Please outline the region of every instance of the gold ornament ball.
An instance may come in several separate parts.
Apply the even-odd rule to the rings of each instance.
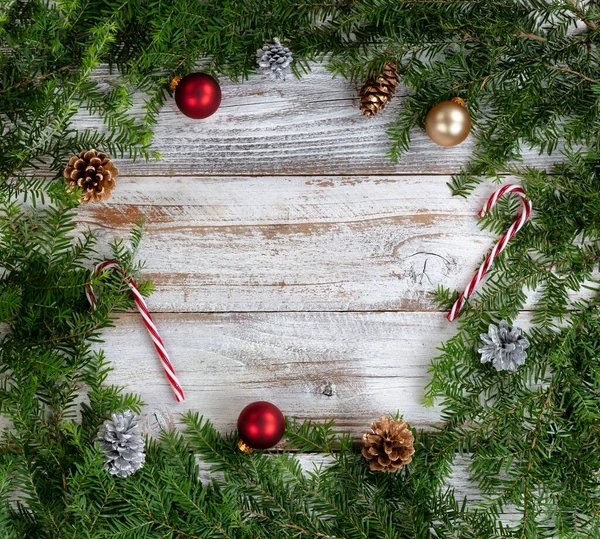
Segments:
[[[471,119],[463,100],[459,98],[453,98],[452,100],[443,102],[436,105],[428,112],[425,122],[425,130],[430,139],[437,144],[443,146],[454,146],[459,144],[465,140],[469,134],[471,129]]]

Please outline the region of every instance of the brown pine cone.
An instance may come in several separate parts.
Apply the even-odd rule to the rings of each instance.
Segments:
[[[81,193],[80,202],[84,204],[90,202],[100,202],[109,199],[116,184],[115,177],[119,174],[118,170],[106,153],[93,150],[83,151],[78,154],[71,157],[64,171],[63,175],[66,181],[67,188],[70,192],[76,189],[80,189]]]
[[[414,445],[414,437],[407,424],[401,420],[395,420],[388,417],[381,417],[380,421],[376,421],[371,424],[371,432],[364,432],[363,437],[364,446],[362,450],[362,454],[368,462],[371,470],[376,471],[395,472],[412,461],[412,456],[415,452]]]
[[[387,63],[383,72],[377,79],[373,78],[369,78],[362,86],[359,93],[360,97],[360,108],[364,116],[375,116],[392,98],[399,80],[397,71],[397,67],[395,63]]]

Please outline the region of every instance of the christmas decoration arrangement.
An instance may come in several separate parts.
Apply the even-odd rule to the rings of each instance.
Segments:
[[[258,66],[261,74],[265,75],[272,79],[284,79],[291,71],[290,67],[293,61],[293,56],[289,48],[283,46],[277,38],[274,38],[271,44],[264,45],[261,49],[258,49],[256,54]]]
[[[600,59],[598,55],[600,15],[594,2],[368,2],[240,3],[126,2],[51,3],[32,1],[5,4],[0,20],[0,154],[0,258],[3,270],[0,274],[0,410],[7,429],[0,441],[0,528],[7,539],[42,537],[252,538],[303,537],[534,539],[541,537],[591,539],[600,537],[600,363],[600,311],[597,273],[600,256],[600,158],[597,147]],[[75,217],[80,201],[102,202],[115,185],[116,170],[109,156],[151,157],[152,129],[169,97],[168,84],[175,77],[201,71],[240,80],[257,71],[256,52],[274,34],[294,50],[295,67],[309,68],[311,60],[323,60],[331,72],[361,82],[393,63],[407,93],[389,127],[391,159],[401,159],[415,133],[426,133],[438,143],[454,143],[470,132],[476,150],[449,184],[454,195],[469,196],[475,184],[508,173],[516,178],[518,200],[502,196],[482,223],[502,239],[467,295],[440,287],[434,296],[440,308],[461,312],[455,332],[432,361],[427,403],[441,406],[440,428],[431,433],[412,430],[387,416],[376,422],[362,443],[328,425],[289,421],[279,450],[239,451],[237,436],[221,434],[195,412],[182,415],[182,430],[164,432],[159,440],[145,440],[144,459],[132,414],[142,413],[142,399],[106,382],[111,367],[97,344],[116,314],[134,308],[128,278],[133,279],[142,297],[152,291],[135,260],[142,229],[133,227],[129,246],[115,241],[111,258],[120,269],[95,275],[94,286],[103,288],[91,310],[84,294],[97,259],[94,234],[76,228]],[[200,117],[219,106],[221,92],[206,78],[181,91],[181,110]],[[459,460],[467,462],[469,475],[482,495],[478,501],[467,499],[447,484]],[[526,147],[561,156],[553,170],[537,170],[519,162]],[[80,131],[71,121],[82,108],[102,118],[106,129]],[[325,462],[304,472],[298,452],[318,452]],[[106,63],[120,76],[107,85],[98,80],[96,68]],[[132,111],[132,88],[144,94],[143,114]],[[514,320],[527,307],[527,332],[515,329]],[[200,480],[200,462],[214,473],[208,485]],[[468,108],[450,100],[460,95]]]

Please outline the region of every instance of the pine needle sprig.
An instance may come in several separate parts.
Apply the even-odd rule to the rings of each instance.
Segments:
[[[599,12],[593,2],[518,0],[487,2],[294,1],[221,3],[186,0],[63,1],[56,3],[2,1],[0,24],[0,196],[5,205],[0,216],[0,323],[0,410],[12,425],[0,441],[0,527],[6,537],[187,537],[266,538],[519,537],[598,537],[600,525],[598,389],[600,385],[598,291],[600,189],[598,155],[579,152],[598,147],[600,68]],[[401,159],[431,106],[456,95],[465,99],[474,123],[475,153],[449,183],[454,193],[465,196],[482,180],[502,181],[502,173],[517,174],[534,203],[535,214],[498,260],[458,321],[458,334],[443,345],[433,364],[428,402],[440,401],[445,426],[433,434],[419,433],[414,461],[397,474],[374,474],[364,464],[351,437],[335,432],[332,424],[287,423],[288,450],[245,456],[237,450],[234,436],[223,436],[197,414],[184,415],[182,433],[167,433],[147,446],[147,466],[120,484],[102,471],[101,459],[93,445],[99,423],[115,410],[141,410],[141,399],[107,383],[111,362],[98,348],[102,330],[112,326],[112,315],[132,307],[125,276],[138,276],[143,265],[135,260],[142,229],[135,227],[130,244],[115,242],[111,250],[126,274],[103,272],[92,279],[101,299],[92,313],[83,292],[97,258],[94,235],[74,229],[75,199],[65,194],[60,179],[66,158],[84,148],[99,147],[115,156],[156,157],[149,147],[160,110],[169,98],[168,81],[175,75],[200,69],[239,81],[254,73],[254,51],[273,36],[294,40],[295,74],[308,69],[312,60],[323,60],[333,73],[361,81],[394,61],[403,84],[402,106],[389,128],[391,158]],[[531,346],[526,364],[515,373],[491,373],[478,356],[480,334],[503,319],[524,324]],[[484,497],[477,504],[461,499],[445,484],[459,455],[471,461],[470,472]],[[524,167],[525,147],[548,154],[565,153],[567,160],[548,172]],[[499,234],[512,220],[516,202],[506,199],[481,224]],[[100,129],[79,130],[74,127],[77,114],[89,114]],[[296,451],[320,452],[323,459],[307,470]],[[457,296],[454,291],[439,289],[436,300],[447,308]],[[13,202],[19,194],[30,204],[53,202],[39,210]],[[518,517],[514,523],[500,522],[508,510]],[[142,293],[151,293],[151,284],[141,283]]]
[[[598,443],[598,401],[600,320],[597,297],[598,243],[600,232],[594,216],[600,211],[598,163],[580,156],[572,156],[569,160],[555,169],[553,174],[531,170],[523,173],[522,184],[534,203],[534,218],[517,236],[489,273],[485,287],[471,300],[465,313],[461,316],[459,333],[445,344],[432,367],[433,377],[427,399],[442,398],[443,415],[446,425],[436,437],[432,453],[441,459],[453,461],[457,451],[472,458],[471,473],[486,496],[485,508],[500,515],[507,507],[514,507],[522,515],[510,533],[525,537],[535,534],[554,536],[570,527],[581,537],[592,537],[597,527],[588,519],[572,518],[575,514],[597,512],[599,482],[594,477],[600,463],[598,452],[582,454],[580,448]],[[524,322],[532,328],[526,332],[530,345],[526,364],[515,373],[492,373],[486,365],[481,365],[477,351],[480,333],[486,332],[488,324],[502,319],[513,320],[529,305],[530,312]],[[510,220],[511,207],[507,204],[489,217],[501,231]],[[572,300],[584,287],[594,289],[595,295],[587,300]],[[436,296],[446,307],[455,297],[441,289]],[[570,490],[570,496],[559,495],[565,488]]]

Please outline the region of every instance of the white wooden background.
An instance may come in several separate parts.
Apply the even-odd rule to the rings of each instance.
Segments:
[[[202,121],[187,119],[171,102],[161,111],[154,147],[164,155],[160,162],[138,163],[120,160],[117,188],[107,205],[87,205],[78,212],[81,225],[96,230],[102,243],[127,235],[134,220],[145,217],[147,226],[140,257],[147,262],[145,275],[156,284],[156,292],[148,301],[186,393],[186,403],[176,404],[138,314],[123,315],[115,328],[105,331],[105,352],[115,367],[111,380],[144,397],[151,432],[158,419],[176,423],[178,414],[191,408],[210,418],[222,431],[233,430],[240,410],[251,401],[265,399],[275,402],[286,415],[317,420],[336,419],[339,426],[359,435],[375,417],[399,410],[413,426],[426,428],[439,423],[439,409],[422,407],[429,365],[440,343],[457,331],[434,306],[429,294],[438,284],[462,290],[495,238],[477,227],[476,212],[496,186],[486,182],[467,199],[452,197],[446,183],[473,150],[472,138],[454,149],[435,146],[420,129],[414,131],[411,151],[396,166],[384,157],[390,145],[385,130],[402,105],[403,88],[393,103],[375,119],[360,115],[355,87],[318,66],[303,79],[274,83],[255,76],[241,85],[222,80],[223,102],[216,114]],[[548,168],[553,160],[526,151],[524,163]],[[79,128],[102,129],[98,119],[81,116]]]

